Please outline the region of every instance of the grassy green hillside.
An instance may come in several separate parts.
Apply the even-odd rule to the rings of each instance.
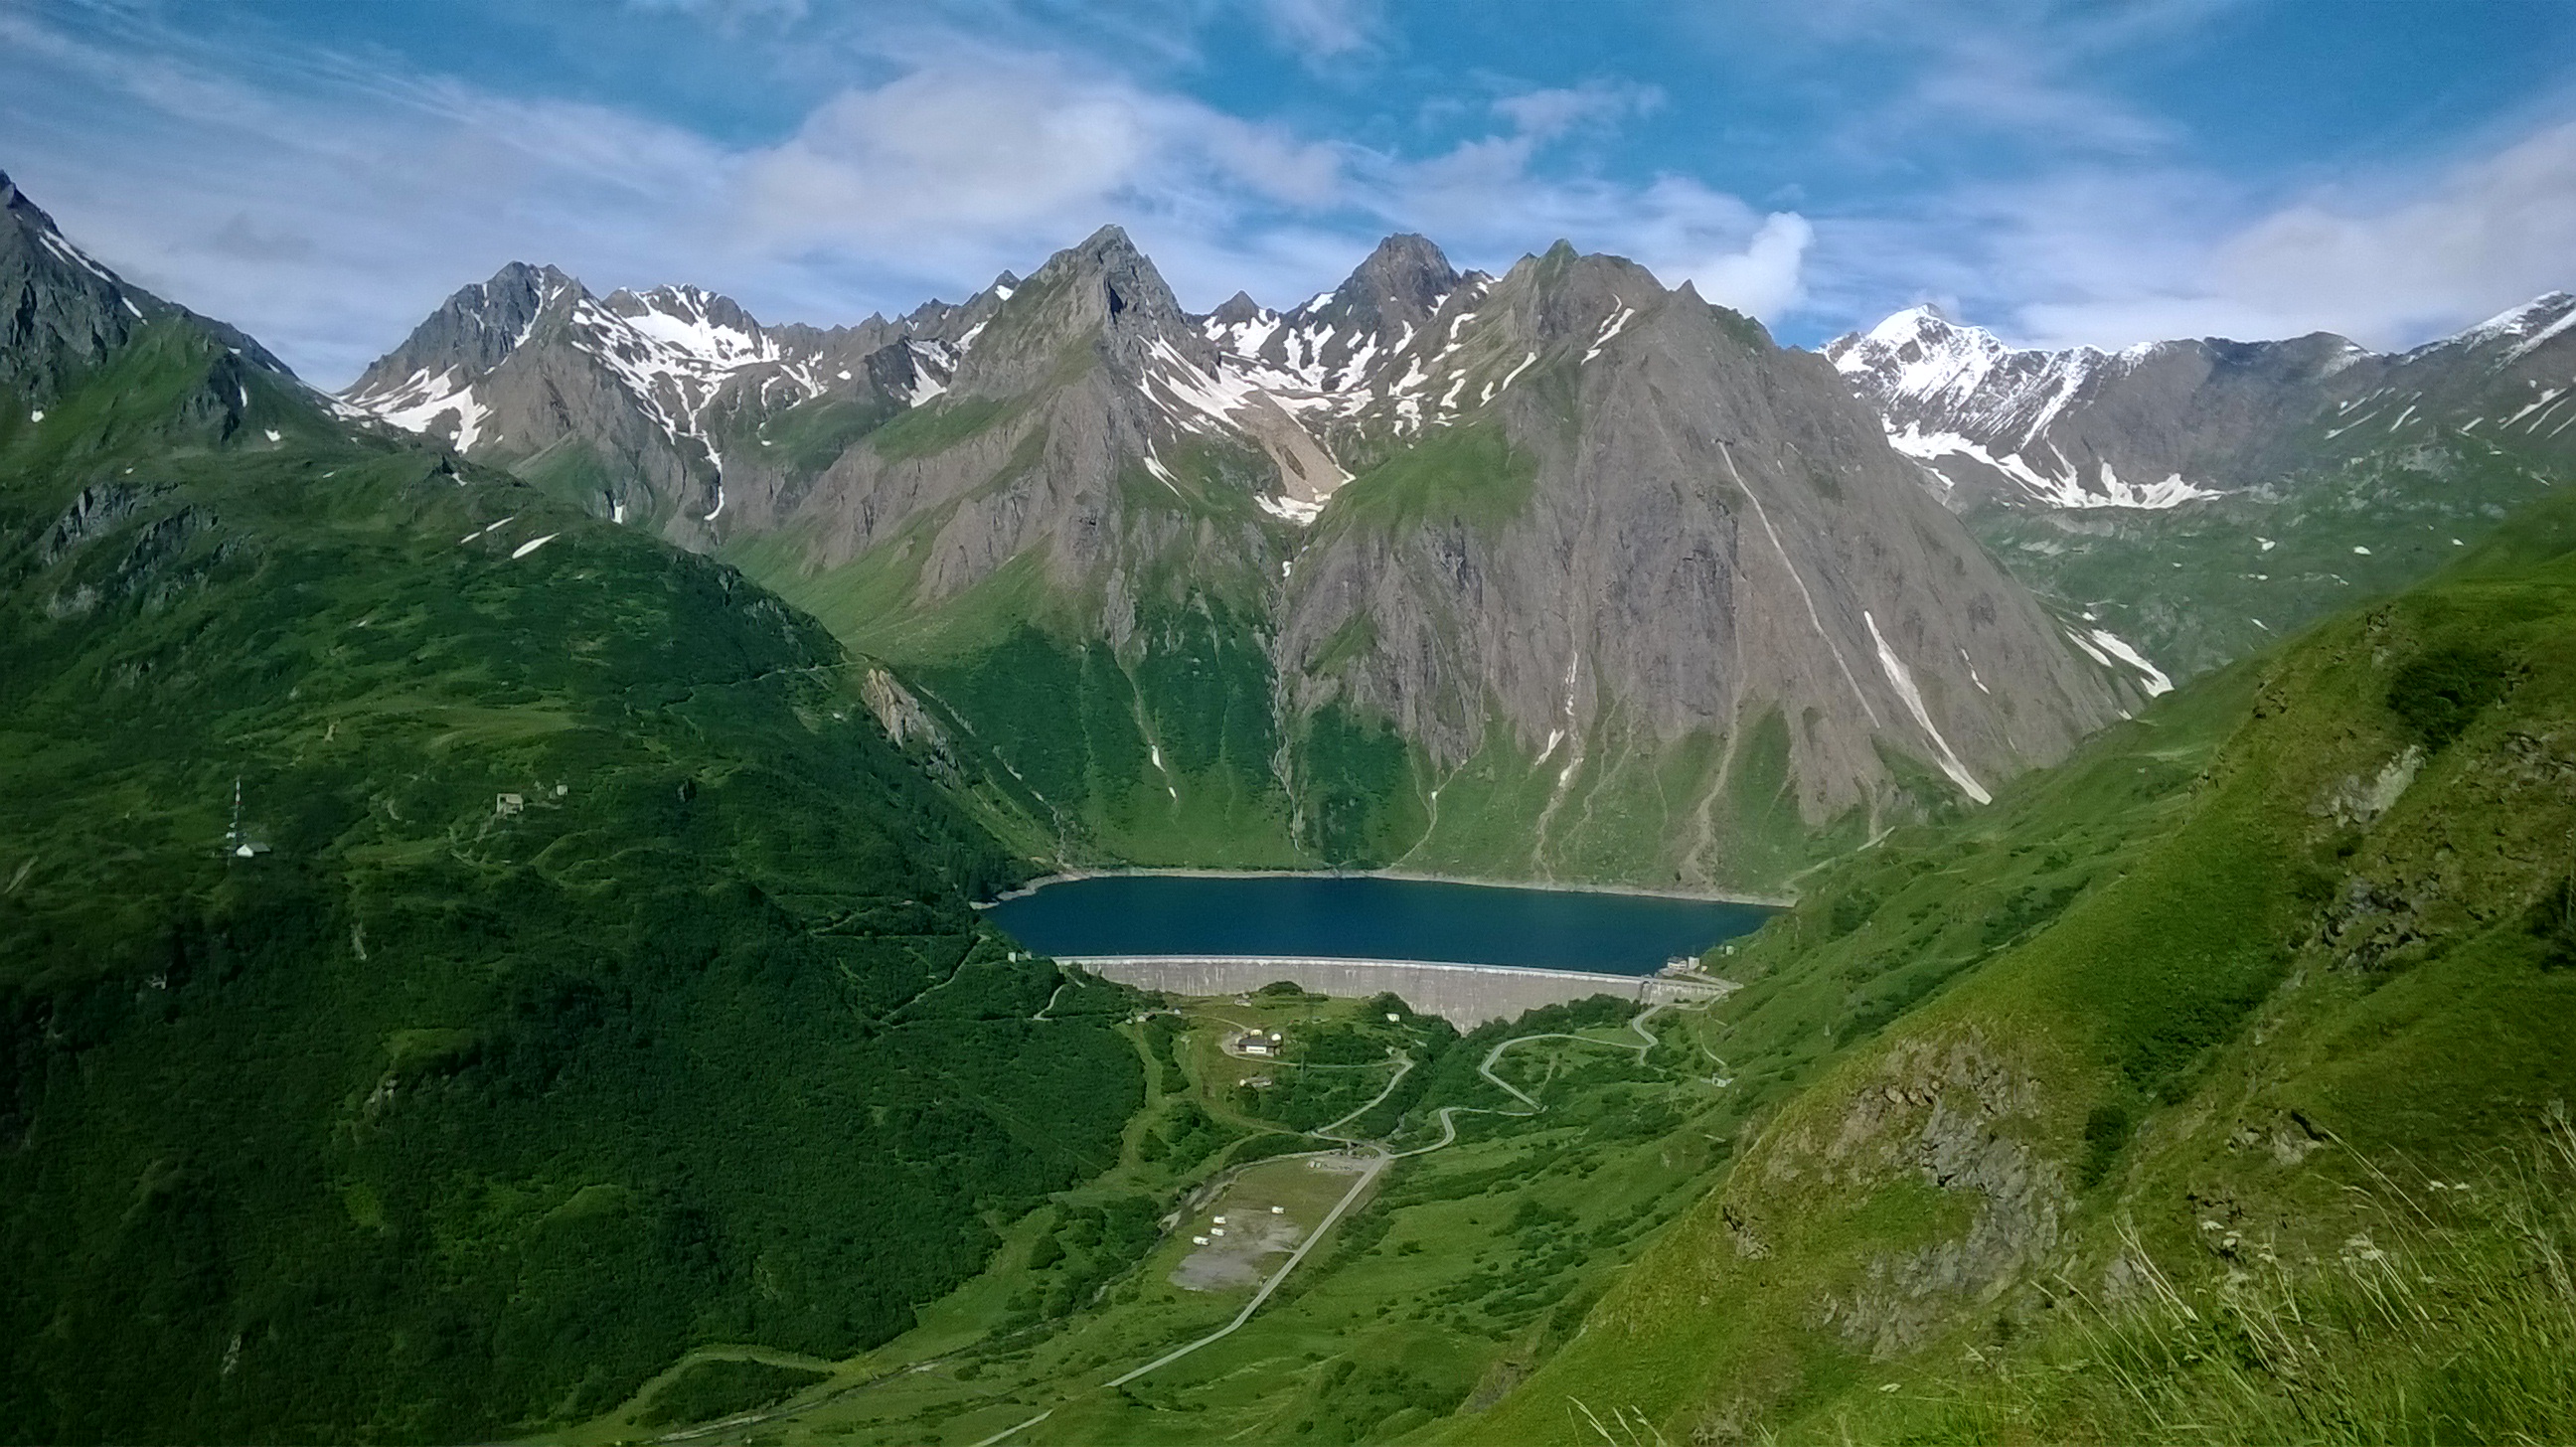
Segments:
[[[2576,803],[2576,506],[2550,501],[2426,585],[2190,687],[1955,827],[1902,834],[1827,873],[1801,908],[1720,964],[1754,981],[1705,1027],[1746,1090],[1762,1091],[1725,1180],[1606,1297],[1569,1348],[1496,1407],[1444,1434],[1473,1441],[1980,1440],[2563,1440],[2576,1431],[2576,1294],[2568,1290],[2566,1099],[2576,1090],[2576,974],[2567,909]]]
[[[979,1273],[1008,1222],[1115,1161],[1143,1070],[1103,1013],[1048,1014],[1054,969],[1013,959],[964,903],[1021,867],[891,746],[859,699],[839,644],[729,568],[583,518],[524,483],[348,431],[284,381],[241,368],[189,324],[155,327],[43,411],[0,411],[0,1249],[0,1416],[25,1440],[472,1440],[594,1414],[703,1343],[839,1357],[910,1330],[915,1308]],[[249,856],[224,851],[238,779]]]

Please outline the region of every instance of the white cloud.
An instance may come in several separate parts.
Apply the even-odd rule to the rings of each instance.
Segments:
[[[792,139],[740,157],[730,209],[738,222],[737,246],[776,256],[825,251],[901,275],[975,280],[1007,267],[1023,271],[1110,219],[1127,223],[1179,280],[1212,274],[1211,258],[1258,255],[1263,248],[1242,239],[1247,217],[1334,206],[1343,188],[1340,150],[1115,79],[1084,79],[1041,57],[983,56],[976,65],[919,70],[877,88],[847,90],[813,112]],[[1270,277],[1258,267],[1246,280],[1257,286]]]
[[[1579,87],[1530,90],[1494,100],[1492,110],[1510,120],[1518,134],[1539,141],[1555,138],[1579,127],[1614,122],[1632,113],[1650,110],[1662,103],[1662,92],[1653,87],[1593,81]]]
[[[810,115],[792,140],[751,157],[742,172],[747,218],[763,235],[793,242],[844,241],[897,246],[932,229],[969,232],[1034,223],[1061,226],[1072,212],[1096,211],[1133,179],[1167,142],[1163,120],[1149,103],[1122,88],[1076,86],[1050,74],[963,72],[917,72],[876,89],[844,91]]]
[[[1262,0],[1262,16],[1275,39],[1310,63],[1334,58],[1372,47],[1381,23],[1375,0]]]
[[[1762,213],[1736,197],[1686,177],[1666,176],[1640,187],[1583,177],[1551,177],[1532,171],[1541,136],[1525,128],[1514,135],[1477,138],[1420,163],[1376,158],[1370,166],[1355,166],[1367,203],[1387,226],[1424,231],[1474,264],[1496,268],[1561,236],[1583,249],[1613,252],[1644,264],[1669,286],[1689,279],[1707,299],[1771,320],[1796,307],[1804,297],[1804,265],[1814,228],[1797,212]],[[1551,105],[1539,112],[1541,121],[1559,120],[1571,110]]]
[[[1814,234],[1812,225],[1797,213],[1769,214],[1740,253],[1723,253],[1677,269],[1691,280],[1706,299],[1758,317],[1772,318],[1795,307],[1805,297],[1801,265]]]
[[[2576,123],[2545,130],[2490,156],[2475,158],[2434,178],[2423,194],[2389,204],[2352,203],[2330,195],[2308,199],[2264,218],[2217,247],[2208,270],[2213,293],[2264,306],[2288,317],[2337,324],[2386,342],[2472,322],[2541,291],[2576,283]]]
[[[2382,348],[2406,346],[2455,330],[2544,291],[2576,284],[2576,124],[2559,124],[2490,151],[2381,180],[2373,190],[2324,189],[2286,204],[2215,214],[2230,198],[2206,178],[2176,175],[2132,179],[2100,178],[2080,190],[2030,194],[1994,260],[2040,297],[2014,310],[2016,326],[2037,341],[2112,345],[2158,337],[2204,335],[2263,338],[2330,329]],[[2193,204],[2192,192],[2224,199]]]
[[[676,12],[699,16],[721,27],[734,28],[753,22],[784,24],[802,20],[809,11],[808,0],[626,0],[631,9],[644,12]]]

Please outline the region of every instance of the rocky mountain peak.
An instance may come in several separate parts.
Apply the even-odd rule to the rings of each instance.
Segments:
[[[1871,329],[1868,335],[1875,339],[1891,341],[1924,334],[1952,330],[1958,325],[1948,313],[1935,303],[1923,302],[1895,312]]]
[[[639,293],[622,289],[605,299],[602,307],[643,333],[685,353],[722,366],[774,358],[778,351],[757,321],[730,298],[692,286],[663,286]]]
[[[2505,361],[2519,361],[2576,327],[2576,295],[2565,291],[2551,291],[2423,348],[2410,356],[2428,354],[2448,348],[2473,350],[2499,344],[2505,348]]]
[[[663,285],[640,292],[623,289],[611,295],[604,303],[611,311],[631,319],[649,312],[694,325],[701,325],[748,334],[758,334],[761,326],[747,311],[729,297],[691,285]]]
[[[1497,286],[1502,293],[1520,295],[1529,309],[1532,342],[1541,346],[1588,336],[1595,342],[1608,342],[1629,324],[1618,319],[1651,309],[1669,295],[1655,276],[1644,267],[1625,258],[1607,254],[1577,254],[1568,243],[1560,242],[1541,258],[1522,258]]]
[[[550,303],[565,296],[587,297],[579,282],[557,268],[514,261],[499,268],[489,280],[459,288],[411,333],[404,343],[369,367],[348,391],[353,398],[387,394],[417,376],[438,377],[459,369],[469,378],[482,376],[505,361],[529,335]]]
[[[4,210],[12,219],[46,233],[59,236],[59,231],[48,214],[17,188],[5,172],[0,172],[0,210]]]
[[[72,379],[127,344],[147,323],[177,318],[223,350],[190,408],[217,436],[231,437],[250,401],[241,381],[248,371],[261,371],[293,383],[293,373],[252,337],[226,324],[196,315],[129,284],[63,236],[48,214],[4,175],[0,179],[0,295],[9,301],[0,315],[0,389],[42,404]]]
[[[1920,304],[1892,314],[1867,331],[1844,334],[1827,343],[1822,354],[1847,376],[1866,375],[1875,378],[1879,387],[1893,395],[1917,395],[1952,384],[1963,370],[1985,368],[2014,350],[1984,328],[1957,323],[1932,304]]]
[[[1373,317],[1383,324],[1422,324],[1459,283],[1460,277],[1437,246],[1421,235],[1405,233],[1390,236],[1381,241],[1334,293],[1333,311]]]
[[[61,236],[50,216],[0,173],[0,208],[8,219],[0,225],[0,297],[9,298],[6,312],[0,312],[0,388],[24,391],[39,399],[49,398],[64,379],[122,345],[148,313],[163,304],[135,290]]]
[[[1219,326],[1228,327],[1258,320],[1263,314],[1263,309],[1247,292],[1239,290],[1210,314],[1209,321]]]
[[[983,293],[993,304],[956,343],[963,354],[954,385],[962,394],[1007,396],[1027,389],[1052,370],[1062,349],[1094,335],[1101,356],[1128,377],[1141,377],[1158,348],[1172,350],[1198,368],[1213,370],[1216,360],[1214,345],[1191,323],[1159,272],[1119,225],[1105,225],[1080,244],[1055,254],[1022,284]]]

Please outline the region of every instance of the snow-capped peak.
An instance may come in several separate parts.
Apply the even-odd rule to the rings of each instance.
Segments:
[[[2561,291],[2552,291],[2510,308],[2444,339],[2444,343],[2475,345],[2494,340],[2523,338],[2576,311],[2576,295]]]
[[[1904,309],[1890,315],[1864,335],[1867,341],[1889,345],[1900,345],[1909,341],[1918,341],[1931,334],[1959,330],[1937,307],[1927,303]],[[1985,337],[1981,329],[1967,328]]]
[[[608,298],[604,306],[635,330],[691,358],[720,369],[779,359],[780,353],[749,315],[727,298],[690,286],[660,286],[644,292],[619,291]]]

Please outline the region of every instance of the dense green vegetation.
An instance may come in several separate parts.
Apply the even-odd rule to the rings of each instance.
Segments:
[[[526,484],[343,429],[287,383],[243,369],[191,326],[160,326],[44,411],[0,417],[0,1032],[0,1415],[37,1440],[463,1440],[602,1411],[701,1342],[744,1342],[839,1357],[909,1330],[916,1307],[981,1271],[1009,1222],[1116,1161],[1143,1071],[1090,987],[1039,1020],[1060,978],[990,939],[964,901],[1022,870],[877,731],[831,638],[727,568],[585,519]],[[238,778],[249,856],[224,852]]]

